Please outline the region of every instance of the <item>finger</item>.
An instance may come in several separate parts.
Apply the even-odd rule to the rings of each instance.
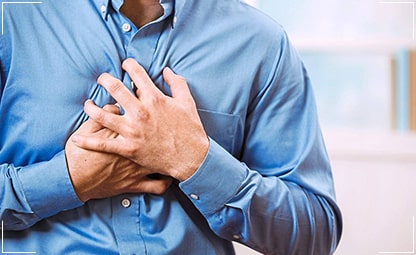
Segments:
[[[103,127],[101,124],[95,121],[90,118],[88,120],[83,123],[75,133],[81,134],[90,133],[94,133],[102,129]],[[108,109],[107,104],[105,107],[104,105],[104,110],[107,106]]]
[[[110,129],[118,133],[120,133],[121,132],[124,125],[120,125],[120,124],[123,120],[121,115],[110,112],[109,112],[95,105],[93,101],[91,100],[87,100],[84,105],[84,111],[89,115],[92,120],[96,122],[102,126]],[[109,107],[106,108],[109,109]]]
[[[146,178],[144,179],[138,183],[137,192],[145,193],[149,193],[159,195],[161,195],[168,189],[172,182],[172,178],[170,177],[165,176],[160,179],[154,180],[156,179]]]
[[[108,112],[115,114],[118,114],[119,116],[120,112],[120,107],[116,105],[112,104],[108,104],[104,106],[103,109]]]
[[[172,94],[172,97],[175,98],[186,101],[192,100],[193,102],[193,99],[186,81],[184,77],[175,74],[170,68],[166,67],[163,71],[163,77],[166,82],[169,86],[171,90]]]
[[[120,141],[116,139],[112,138],[107,138],[91,136],[88,136],[80,134],[77,134],[72,137],[72,142],[79,147],[84,149],[93,151],[111,153],[121,155],[121,151],[120,153],[121,148]]]
[[[85,122],[82,125],[77,132],[78,133],[82,134],[85,133],[94,133],[99,131],[104,128],[104,126],[90,118]],[[102,108],[106,111],[109,112],[116,114],[119,114],[120,112],[120,108],[115,105],[106,105]]]
[[[97,81],[100,85],[104,87],[113,98],[127,111],[136,110],[139,106],[139,102],[126,86],[119,80],[107,73],[103,73],[105,74],[100,75]]]
[[[144,68],[140,65],[133,59],[129,58],[123,62],[122,67],[130,76],[134,83],[140,93],[136,93],[142,101],[149,97],[163,95],[161,91],[156,87]]]
[[[95,121],[91,119],[88,119],[87,121],[82,124],[80,128],[75,132],[81,134],[88,133],[94,133],[102,129],[103,127],[102,125]]]

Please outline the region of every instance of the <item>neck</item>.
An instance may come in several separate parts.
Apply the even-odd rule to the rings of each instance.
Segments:
[[[137,28],[139,28],[150,22],[155,20],[163,15],[163,9],[158,0],[125,0],[120,10],[121,13],[123,14],[133,22]]]

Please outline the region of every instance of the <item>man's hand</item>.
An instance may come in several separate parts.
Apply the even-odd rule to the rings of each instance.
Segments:
[[[120,115],[106,111],[96,106],[91,101],[87,101],[84,108],[85,112],[95,121],[105,127],[115,132],[116,135],[104,137],[90,136],[80,134],[73,137],[73,142],[84,149],[117,154],[129,159],[146,168],[158,173],[176,178],[181,181],[187,179],[197,170],[207,154],[209,141],[198,115],[195,103],[191,95],[186,81],[183,77],[176,75],[168,68],[163,69],[163,77],[171,89],[172,97],[164,95],[154,84],[143,68],[133,59],[127,59],[122,66],[128,73],[137,87],[136,97],[127,89],[121,81],[108,74],[102,74],[98,79],[98,83],[102,85],[125,110],[125,115]]]
[[[158,179],[149,178],[149,175],[154,174],[154,172],[144,168],[131,161],[119,155],[102,152],[91,151],[83,149],[75,145],[70,137],[67,142],[65,148],[65,152],[70,176],[75,190],[80,200],[85,202],[91,199],[96,199],[105,198],[124,193],[144,193],[163,194],[171,183],[171,178],[162,176]],[[104,127],[92,120],[87,120],[73,135],[82,135],[106,138],[116,138],[118,134]],[[106,105],[103,110],[115,114],[119,114],[119,107],[112,105]]]

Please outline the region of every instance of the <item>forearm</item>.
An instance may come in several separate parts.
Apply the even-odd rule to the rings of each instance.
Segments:
[[[340,217],[335,205],[330,205],[331,198],[326,198],[304,188],[293,182],[289,181],[283,176],[275,176],[265,177],[247,167],[218,146],[215,142],[211,141],[210,150],[202,166],[190,179],[181,183],[180,187],[205,217],[213,231],[223,238],[240,242],[261,252],[269,254],[331,254],[338,242],[340,229]]]
[[[28,228],[37,222],[45,218],[56,214],[61,211],[71,209],[79,206],[82,204],[77,197],[74,191],[67,172],[64,153],[62,151],[49,161],[42,162],[24,167],[17,167],[10,164],[4,164],[0,165],[0,183],[1,187],[0,192],[0,217],[3,222],[4,230],[22,230]]]
[[[282,180],[276,177],[263,177],[255,172],[251,172],[243,184],[241,190],[226,204],[224,208],[209,217],[216,222],[218,218],[231,219],[235,218],[240,220],[232,224],[230,231],[240,233],[234,240],[245,244],[265,254],[332,254],[337,246],[340,236],[340,227],[336,209],[334,210],[326,198],[315,194],[294,183]],[[247,203],[246,198],[241,199],[245,196],[250,197],[251,201]]]

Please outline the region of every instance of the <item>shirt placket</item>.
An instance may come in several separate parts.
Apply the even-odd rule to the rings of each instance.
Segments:
[[[145,244],[142,236],[140,230],[140,211],[139,196],[131,194],[124,194],[112,198],[112,203],[111,203],[113,214],[113,226],[119,248],[120,254],[127,255],[147,254]]]
[[[139,204],[140,195],[136,194],[122,194],[111,199],[112,223],[120,254],[125,255],[147,254],[144,239],[141,234],[140,227],[140,202]],[[130,21],[118,12],[111,9],[107,15],[111,14],[111,17],[104,16],[108,26],[114,37],[119,37],[114,41],[121,43],[119,49],[125,52],[120,52],[120,56],[123,58],[127,58],[127,50],[133,38],[138,30]],[[130,77],[122,71],[121,77],[115,77],[120,79],[129,90],[132,90]],[[104,12],[106,8],[103,5],[101,11]]]
[[[140,225],[141,223],[141,214],[146,212],[140,207],[140,202],[144,196],[135,194],[124,194],[112,198],[112,217],[114,232],[118,243],[120,254],[132,255],[137,254],[147,254],[145,239],[142,234]],[[156,50],[159,37],[164,27],[165,21],[163,20],[151,23],[138,30],[131,21],[127,19],[118,12],[113,12],[114,16],[107,21],[114,22],[110,27],[117,30],[112,33],[116,36],[121,36],[120,40],[115,40],[123,43],[123,47],[119,47],[125,51],[120,54],[126,58],[133,58],[148,71],[152,63],[153,57]],[[131,77],[126,73],[122,71],[123,74],[120,78],[126,87],[133,92]]]

